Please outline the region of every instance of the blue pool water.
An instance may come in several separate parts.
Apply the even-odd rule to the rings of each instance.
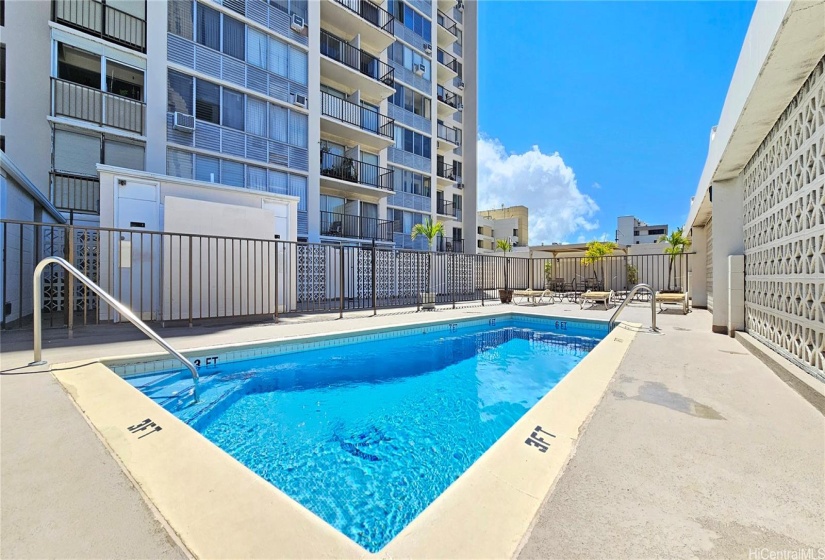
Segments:
[[[202,371],[202,399],[197,405],[173,394],[192,382],[184,374],[172,373],[132,376],[127,379],[241,462],[371,552],[378,551],[419,514],[576,365],[605,334],[591,331],[559,333],[540,330],[541,326],[512,319],[491,327],[460,327],[451,332],[438,332],[356,343],[227,364]]]

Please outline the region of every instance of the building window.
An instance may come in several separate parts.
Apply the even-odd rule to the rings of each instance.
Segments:
[[[220,124],[220,86],[211,83],[201,79],[196,79],[196,95],[195,100],[196,118],[198,119],[216,124]]]
[[[193,106],[193,92],[194,78],[170,69],[168,72],[168,112],[180,112],[190,115],[194,115]]]
[[[249,27],[247,34],[247,62],[254,66],[267,69],[267,58],[268,44],[267,36],[263,33]]]
[[[237,130],[244,130],[244,94],[225,88],[223,89],[222,124],[227,127],[233,128]]]
[[[393,231],[396,233],[402,233],[407,234],[411,233],[412,229],[415,224],[423,224],[426,217],[422,214],[398,209],[389,208],[387,211],[387,218],[393,222]]]
[[[396,192],[410,193],[429,198],[431,195],[431,181],[430,177],[423,174],[391,166],[389,168],[393,173],[393,190]]]
[[[453,194],[452,199],[453,204],[453,208],[456,210],[461,210],[462,208],[462,196],[457,194]]]
[[[479,227],[481,226],[477,227],[477,232],[480,236],[483,232],[483,227]]]
[[[64,80],[96,89],[101,89],[101,57],[61,43],[58,43],[58,52],[57,77]]]
[[[664,235],[665,233],[665,229],[652,229],[648,231],[648,235]]]
[[[200,44],[218,51],[220,50],[221,29],[221,16],[219,12],[202,4],[198,4],[197,9],[197,18],[198,22],[197,29],[197,42]]]
[[[143,101],[143,92],[144,76],[142,71],[111,61],[106,61],[106,91],[124,97],[139,101]]]
[[[430,159],[431,157],[431,139],[417,132],[395,125],[395,148]]]
[[[396,42],[389,47],[387,51],[389,60],[393,61],[411,71],[419,69],[423,72],[422,77],[429,81],[431,78],[431,64],[430,59],[400,42]]]
[[[168,0],[167,6],[168,10],[168,31],[189,40],[193,39],[193,4],[192,0]]]
[[[223,16],[223,39],[222,52],[239,60],[245,60],[245,30],[246,26],[242,23],[230,17]]]
[[[431,21],[411,8],[401,0],[390,0],[388,10],[399,22],[412,31],[423,38],[427,42],[431,42]]]
[[[429,98],[422,94],[400,84],[396,82],[396,91],[389,99],[390,103],[403,108],[408,111],[427,119],[431,119],[431,102]]]
[[[195,179],[197,180],[215,183],[220,183],[220,159],[216,157],[205,156],[200,154],[195,154]]]
[[[513,229],[513,235],[514,237],[518,237],[518,229]]]

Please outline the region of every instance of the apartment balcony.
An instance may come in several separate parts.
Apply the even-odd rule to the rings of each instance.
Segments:
[[[437,16],[437,39],[439,47],[445,47],[449,46],[457,40],[457,23],[443,12],[438,9]]]
[[[371,197],[387,197],[393,192],[393,171],[379,166],[348,157],[321,151],[321,175],[320,182],[321,186],[341,192]]]
[[[321,227],[320,232],[321,236],[353,239],[372,240],[380,242],[393,242],[393,222],[389,220],[382,220],[375,218],[331,212],[321,211]]]
[[[362,96],[375,100],[382,100],[394,94],[394,69],[390,66],[371,54],[353,46],[325,30],[321,30],[321,75],[338,83],[347,84],[356,89],[360,90]]]
[[[322,26],[335,28],[341,32],[344,36],[353,37],[360,34],[362,46],[373,52],[382,52],[395,41],[394,32],[395,17],[379,6],[367,0],[321,0],[321,20]]]
[[[74,28],[103,39],[129,48],[141,52],[146,52],[146,21],[97,0],[52,0],[53,21]]]
[[[95,214],[99,213],[100,185],[99,178],[62,172],[51,172],[50,198],[52,203],[58,209],[73,212]]]
[[[441,161],[437,161],[437,181],[439,185],[448,186],[456,183],[459,179],[456,174],[454,166],[448,165]]]
[[[442,11],[447,12],[451,10],[459,4],[459,0],[438,0],[437,5],[438,9]]]
[[[436,250],[440,252],[455,253],[464,253],[464,240],[451,238],[439,237],[436,241]]]
[[[70,117],[104,126],[112,127],[142,135],[145,131],[145,103],[128,98],[57,78],[51,78],[53,116]]]
[[[437,66],[437,82],[442,85],[450,82],[458,76],[458,63],[455,57],[439,48],[437,52],[437,59],[439,64]]]
[[[447,118],[456,112],[459,108],[460,104],[458,100],[458,94],[454,93],[439,85],[437,88],[437,111],[439,118]]]
[[[321,131],[336,136],[349,139],[363,146],[367,146],[380,150],[393,144],[394,124],[394,119],[368,108],[335,96],[325,92],[321,92]]]
[[[437,151],[440,153],[446,153],[452,151],[461,145],[461,130],[438,123],[437,126],[437,136],[438,140],[437,145]]]
[[[442,199],[437,199],[436,204],[436,211],[438,215],[452,218],[456,218],[456,212],[453,203]]]

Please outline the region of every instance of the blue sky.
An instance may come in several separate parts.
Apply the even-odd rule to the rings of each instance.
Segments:
[[[616,216],[633,214],[643,220],[677,227],[683,224],[706,157],[710,130],[717,122],[755,2],[559,2],[482,0],[479,4],[479,121],[481,134],[490,140],[479,145],[479,207],[524,204],[531,208],[531,243],[584,240],[606,236],[613,239]]]

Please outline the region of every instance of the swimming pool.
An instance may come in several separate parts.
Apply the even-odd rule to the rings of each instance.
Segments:
[[[222,357],[205,368],[208,357],[201,358],[202,401],[194,406],[188,392],[191,381],[179,371],[128,375],[128,381],[255,472],[365,548],[377,552],[419,514],[572,369],[607,333],[606,326],[512,316],[496,320],[447,323],[289,346],[276,355],[225,363]]]

